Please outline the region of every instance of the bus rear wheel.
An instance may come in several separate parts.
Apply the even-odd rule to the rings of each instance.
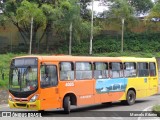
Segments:
[[[71,104],[69,95],[68,97],[67,95],[64,99],[63,103],[64,113],[69,114],[70,112],[70,106]]]
[[[133,90],[129,90],[127,93],[126,100],[121,101],[121,103],[129,105],[133,105],[134,104],[136,99],[136,95],[134,91]]]

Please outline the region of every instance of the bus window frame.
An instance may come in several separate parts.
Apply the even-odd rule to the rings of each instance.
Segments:
[[[100,61],[95,61],[92,63],[93,67],[92,66],[93,71],[92,75],[93,77],[91,78],[98,79],[105,79],[109,78],[109,63],[104,61],[98,62]],[[107,77],[105,74],[105,77],[99,78],[95,78],[95,72],[94,74],[95,70],[95,63],[103,63],[107,65],[105,69],[107,72],[108,70],[107,75]]]
[[[109,62],[108,66],[109,64],[109,78],[113,79],[118,78],[124,78],[124,67],[123,62],[119,61],[120,62],[115,61],[117,62],[113,61],[114,62]],[[113,73],[111,72],[116,71],[118,70],[112,70],[112,63],[120,63],[120,70],[118,71],[122,72],[122,76],[118,77],[113,77]]]
[[[46,63],[41,63],[40,66],[40,70],[39,68],[40,72],[39,70],[40,76],[40,80],[39,78],[40,82],[40,88],[43,89],[55,87],[58,87],[59,83],[58,69],[58,66],[55,64],[48,63],[50,64]],[[53,86],[41,87],[41,66],[55,66],[57,71],[56,70],[57,74],[56,72],[57,78],[57,85]]]
[[[84,80],[92,80],[94,78],[93,75],[93,62],[91,61],[75,61],[75,80],[79,81]],[[77,72],[76,67],[76,63],[90,63],[91,65],[91,70],[90,70],[92,74],[90,79],[86,78],[88,79],[84,78],[86,79],[77,79],[76,70]],[[87,71],[85,70],[77,70],[80,71]]]
[[[137,62],[137,77],[149,77],[150,76],[149,73],[149,62]],[[148,70],[147,68],[148,74],[148,75],[143,76],[139,76],[139,63],[147,63],[148,64],[147,66]],[[144,69],[143,68],[143,70],[144,70]]]
[[[154,62],[149,62],[149,76],[152,77],[156,77],[157,76],[156,63]],[[151,69],[150,68],[150,63],[153,63],[154,65],[155,70],[154,68],[155,72],[155,75],[152,76],[150,72],[150,70],[153,70]]]
[[[58,72],[59,76],[59,80],[62,81],[74,81],[76,78],[75,63],[76,62],[70,61],[60,61],[58,64],[58,68],[59,66],[58,70],[59,74]],[[61,67],[61,63],[63,62],[67,62],[72,64],[71,65],[73,65],[73,69],[72,71],[74,72],[74,79],[72,80],[66,80],[68,79],[64,80],[61,80],[61,76],[60,73],[61,69],[60,71]],[[72,66],[71,66],[71,67],[72,67]]]
[[[137,70],[138,65],[137,67],[137,62],[128,62],[127,61],[123,62],[124,77],[127,78],[133,78],[138,76],[138,68]],[[131,70],[135,70],[135,74],[137,75],[133,76],[129,76],[125,77],[125,72],[126,68],[125,63],[134,63],[134,68],[136,69],[128,69]]]

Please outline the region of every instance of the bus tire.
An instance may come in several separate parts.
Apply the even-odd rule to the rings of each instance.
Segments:
[[[69,95],[68,97],[67,95],[64,99],[63,103],[64,113],[69,114],[70,112],[70,106],[71,104]]]
[[[129,105],[133,105],[134,104],[136,99],[136,95],[134,91],[133,90],[129,90],[127,93],[126,100],[121,101],[121,103]]]

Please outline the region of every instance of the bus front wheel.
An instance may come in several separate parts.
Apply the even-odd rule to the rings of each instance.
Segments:
[[[134,104],[136,99],[136,95],[134,91],[133,90],[129,90],[127,93],[126,100],[121,101],[123,104],[132,105]]]
[[[68,96],[67,95],[64,99],[63,104],[64,112],[67,114],[71,113],[70,112],[70,106],[71,102],[70,101],[70,97]]]

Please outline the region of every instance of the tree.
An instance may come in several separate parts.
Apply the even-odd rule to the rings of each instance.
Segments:
[[[46,3],[44,4],[42,4],[41,8],[43,11],[46,17],[46,26],[43,32],[43,35],[41,37],[39,42],[41,43],[42,39],[46,33],[46,50],[49,51],[49,41],[51,34],[49,34],[53,32],[52,29],[52,28],[56,26],[53,25],[56,24],[57,20],[58,22],[59,20],[63,14],[62,15],[62,11],[61,11],[59,6],[55,4],[57,4],[55,1],[53,5],[53,2],[51,5]],[[55,27],[54,29],[56,29]]]
[[[129,3],[128,4],[134,8],[136,16],[137,15],[144,14],[149,12],[149,10],[153,7],[153,3],[152,0],[127,0],[125,1]],[[107,6],[112,4],[109,3],[112,3],[116,0],[100,0],[101,4],[106,5]]]
[[[57,7],[59,3],[59,0],[20,0],[9,0],[3,3],[0,3],[0,7],[2,8],[3,12],[3,17],[8,19],[8,21],[12,22],[18,29],[24,41],[25,46],[27,46],[29,42],[30,32],[30,16],[33,15],[34,15],[33,34],[33,39],[32,44],[33,42],[33,47],[35,48],[37,44],[36,38],[38,30],[41,29],[42,33],[43,33],[39,40],[37,41],[40,42],[41,42],[45,34],[47,34],[50,29],[51,24],[54,18],[55,19],[58,16],[54,16],[58,14],[58,10],[56,10]],[[46,39],[46,44],[48,44],[48,39]]]
[[[132,22],[134,18],[135,20],[134,14],[134,10],[131,6],[127,1],[128,0],[114,0],[114,2],[112,2],[112,3],[109,7],[109,11],[106,11],[106,19],[109,24],[117,24],[121,25],[118,27],[122,27],[122,32],[121,47],[121,52],[123,52],[123,28],[124,22],[126,26],[126,23],[132,20]]]
[[[160,2],[157,2],[151,10],[148,17],[151,18],[160,18]]]
[[[24,41],[25,46],[29,46],[30,31],[31,27],[30,22],[31,24],[31,18],[33,18],[33,39],[32,44],[34,49],[37,45],[37,38],[36,38],[38,31],[42,31],[42,35],[39,37],[38,43],[42,42],[42,38],[46,35],[45,43],[46,41],[46,50],[49,50],[50,41],[48,40],[54,40],[54,38],[50,39],[48,38],[52,38],[50,36],[54,34],[59,41],[62,40],[68,40],[69,38],[69,34],[71,39],[69,40],[75,40],[79,41],[84,38],[89,37],[90,25],[87,19],[83,19],[81,12],[80,4],[79,0],[69,0],[71,1],[65,0],[9,0],[4,3],[5,4],[0,4],[2,6],[3,10],[3,14],[4,18],[6,18],[16,26],[20,33]],[[72,30],[70,29],[73,32],[69,32],[69,29],[72,28]]]
[[[137,15],[144,14],[148,12],[149,12],[149,10],[153,7],[153,3],[152,0],[128,0],[129,4],[133,7],[134,7]]]
[[[3,12],[3,16],[7,18],[10,21],[17,27],[24,41],[24,44],[27,45],[28,45],[30,36],[30,24],[32,16],[34,19],[33,36],[33,40],[32,42],[34,48],[36,45],[36,34],[39,28],[45,27],[46,23],[46,19],[45,15],[44,15],[42,10],[39,8],[39,4],[35,3],[36,0],[34,2],[30,2],[25,0],[9,0],[2,4],[1,4]]]
[[[160,21],[160,1],[158,0],[154,5],[154,6],[151,10],[149,14],[146,18],[147,21],[151,21],[158,22]]]
[[[83,38],[88,36],[89,34],[89,22],[85,21],[81,18],[80,11],[80,7],[77,0],[73,0],[71,1],[65,1],[61,3],[61,11],[60,9],[62,15],[59,20],[55,22],[55,26],[58,31],[59,29],[60,34],[63,35],[63,38],[69,39],[69,54],[71,54],[72,40],[74,39],[78,41]]]
[[[30,47],[29,52],[31,55],[32,37],[32,32],[28,35],[26,34],[29,33],[30,29],[29,28],[31,27],[31,31],[32,31],[32,26],[33,26],[33,47],[37,46],[36,45],[36,36],[37,30],[38,30],[40,26],[45,26],[46,24],[46,19],[45,15],[44,15],[42,10],[39,7],[38,9],[38,4],[29,2],[25,0],[21,2],[20,7],[18,7],[16,13],[17,13],[16,18],[17,22],[20,28],[21,27],[23,29],[26,35],[26,36],[30,38]],[[34,27],[32,24],[33,24],[33,20],[35,21],[34,24],[35,22]],[[31,26],[30,26],[30,22],[31,22]]]
[[[90,6],[91,0],[79,0],[80,6],[80,13],[82,18],[88,21],[90,21],[91,16],[91,12],[90,11],[87,7],[89,4]]]

